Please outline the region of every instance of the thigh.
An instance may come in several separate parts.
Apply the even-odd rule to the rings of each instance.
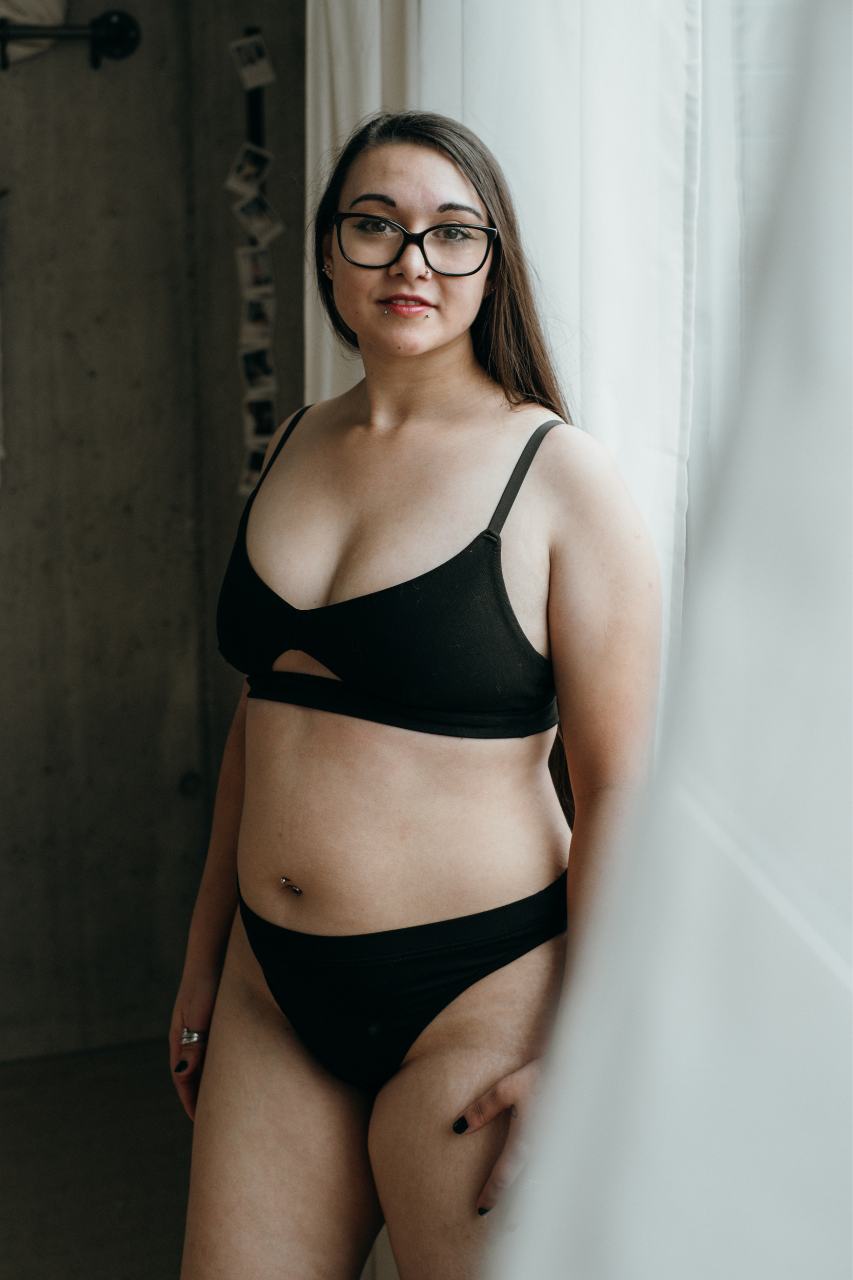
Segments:
[[[238,911],[232,927],[209,1034],[197,1104],[181,1280],[233,1280],[237,1279],[356,1280],[384,1220],[367,1155],[367,1129],[373,1096],[339,1080],[313,1060],[270,995],[248,943]]]
[[[376,1095],[368,1136],[370,1158],[401,1280],[475,1280],[500,1204],[484,1217],[476,1214],[476,1201],[504,1145],[510,1120],[506,1112],[477,1131],[457,1136],[450,1127],[461,1110],[505,1075],[545,1052],[559,1003],[565,969],[566,933],[543,943],[471,985],[439,1013],[413,1043],[400,1069]]]

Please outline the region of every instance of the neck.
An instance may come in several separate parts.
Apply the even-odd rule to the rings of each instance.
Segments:
[[[448,421],[463,412],[470,414],[475,404],[481,407],[490,399],[497,406],[506,403],[502,388],[490,378],[474,356],[469,334],[465,334],[459,342],[410,356],[367,350],[360,352],[366,375],[349,393],[351,407],[358,420],[378,434],[393,432],[409,427]]]

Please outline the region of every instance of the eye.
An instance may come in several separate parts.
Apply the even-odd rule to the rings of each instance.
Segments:
[[[388,228],[390,224],[385,219],[375,218],[365,218],[356,222],[355,226],[358,231],[377,232],[381,233],[380,228]]]
[[[442,237],[453,243],[457,243],[461,240],[473,238],[471,234],[462,224],[452,224],[442,228],[443,232],[451,233],[455,232],[460,234],[456,236],[447,235]]]

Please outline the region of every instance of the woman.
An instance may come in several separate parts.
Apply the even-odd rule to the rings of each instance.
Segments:
[[[656,698],[660,606],[656,556],[645,527],[606,449],[569,422],[538,321],[509,191],[495,158],[467,127],[434,113],[408,112],[372,116],[344,145],[318,207],[314,229],[318,288],[337,334],[363,360],[365,377],[349,392],[291,413],[271,438],[260,480],[246,505],[222,586],[217,618],[220,650],[247,678],[225,746],[210,841],[169,1038],[176,1085],[195,1126],[182,1280],[230,1276],[357,1277],[384,1219],[401,1278],[475,1275],[485,1242],[483,1217],[519,1168],[520,1141],[567,970],[591,867],[646,769]],[[577,814],[569,795],[560,726],[565,738]]]

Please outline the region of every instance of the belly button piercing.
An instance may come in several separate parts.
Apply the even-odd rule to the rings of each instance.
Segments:
[[[300,887],[295,884],[286,876],[280,876],[280,882],[283,887],[287,887],[297,895],[301,895],[303,891]]]

